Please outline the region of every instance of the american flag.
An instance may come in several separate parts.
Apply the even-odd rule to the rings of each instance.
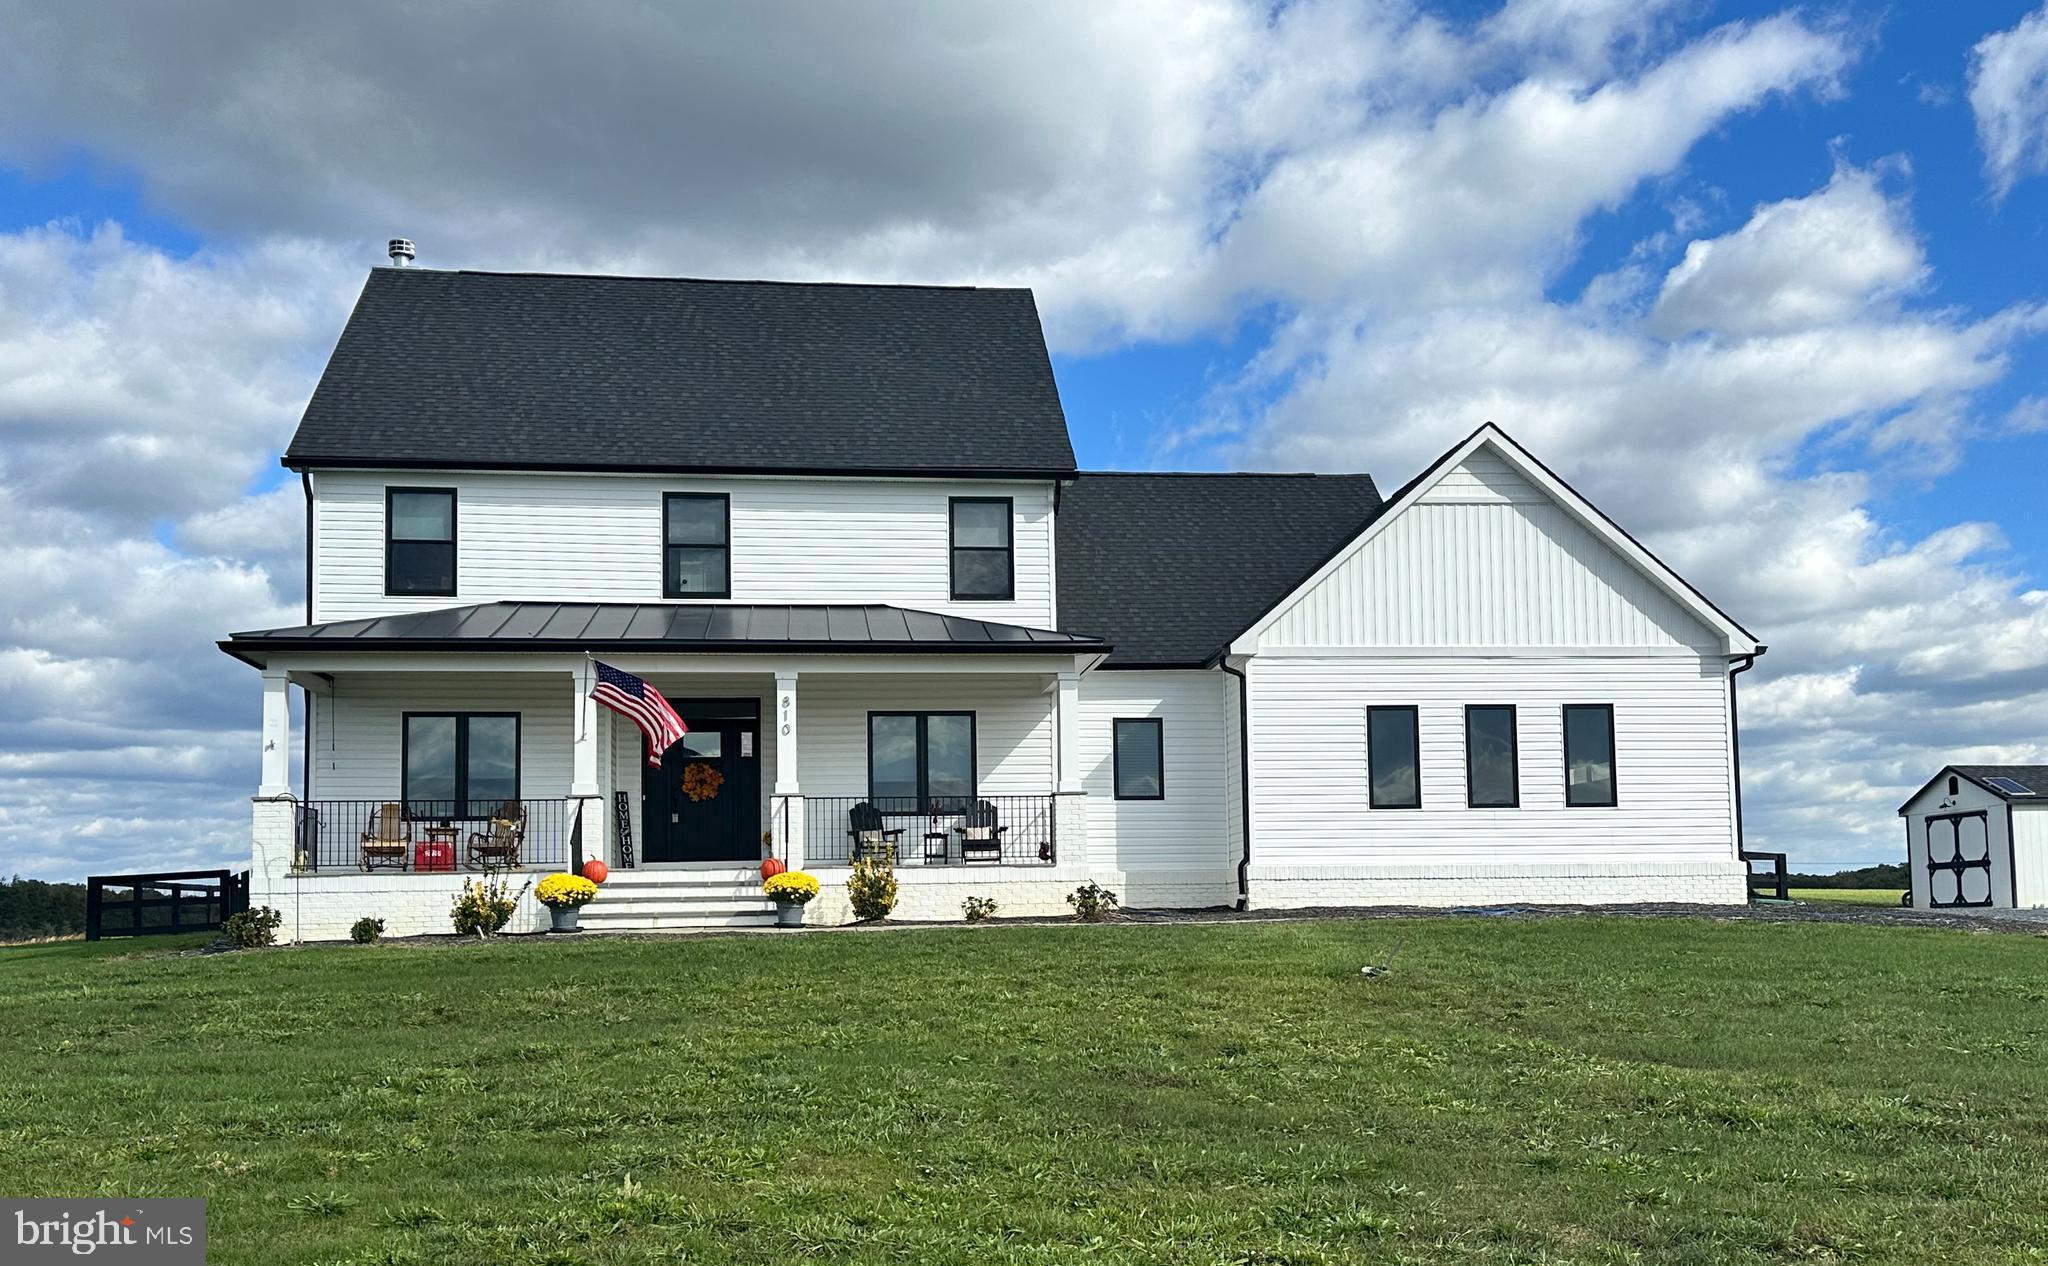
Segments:
[[[660,768],[661,754],[687,732],[687,728],[673,708],[657,689],[643,679],[593,660],[597,682],[590,695],[592,699],[632,720],[647,737],[647,758],[650,766]]]

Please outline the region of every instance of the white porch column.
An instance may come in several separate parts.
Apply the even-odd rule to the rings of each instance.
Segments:
[[[604,808],[598,777],[598,705],[589,697],[595,681],[592,661],[586,657],[578,663],[572,675],[572,715],[575,720],[572,747],[572,780],[570,791],[571,797],[590,797],[574,801],[571,811],[582,823],[581,851],[585,860],[606,857]]]
[[[289,771],[289,675],[283,668],[266,668],[262,674],[263,692],[260,781],[258,792],[259,797],[281,797],[291,794]]]
[[[1083,789],[1079,765],[1078,737],[1079,721],[1078,695],[1080,676],[1079,671],[1063,671],[1058,674],[1057,735],[1058,740],[1056,792],[1060,794],[1080,794]]]
[[[773,728],[776,760],[776,774],[771,805],[773,811],[770,829],[776,831],[776,852],[792,870],[803,867],[803,804],[800,793],[797,700],[797,671],[777,671],[775,675]]]

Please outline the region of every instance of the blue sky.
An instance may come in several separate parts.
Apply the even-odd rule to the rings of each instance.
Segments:
[[[2048,9],[2038,4],[1788,6],[1647,0],[964,5],[887,14],[820,3],[764,15],[723,6],[407,9],[378,2],[293,13],[218,0],[169,13],[140,1],[78,16],[24,5],[0,63],[0,588],[19,595],[0,621],[0,869],[43,874],[239,855],[253,768],[254,683],[211,649],[217,635],[294,614],[299,586],[297,484],[275,462],[363,275],[392,234],[414,237],[425,265],[1031,285],[1039,296],[1077,449],[1087,467],[1369,469],[1390,489],[1483,419],[1502,423],[1773,645],[1744,688],[1751,839],[1818,866],[1896,856],[1895,803],[1945,759],[2048,760],[2048,516],[2036,491],[2047,439]]]

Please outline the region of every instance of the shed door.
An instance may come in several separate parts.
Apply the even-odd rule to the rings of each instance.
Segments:
[[[1984,809],[1971,812],[1929,816],[1925,822],[1930,907],[1984,907],[1992,905],[1988,814]]]

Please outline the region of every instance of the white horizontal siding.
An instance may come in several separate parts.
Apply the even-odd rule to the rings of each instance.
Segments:
[[[406,712],[517,712],[520,716],[520,788],[523,798],[540,799],[566,796],[570,789],[574,680],[570,673],[503,674],[401,672],[337,674],[330,693],[314,698],[310,800],[392,800],[402,795],[402,720]]]
[[[1186,870],[1191,879],[1212,879],[1236,864],[1233,842],[1237,820],[1233,810],[1235,712],[1227,712],[1222,672],[1169,669],[1165,671],[1097,671],[1081,679],[1077,753],[1089,808],[1089,860],[1092,868],[1126,871]],[[1165,799],[1153,801],[1115,799],[1112,740],[1114,719],[1148,717],[1162,720]]]
[[[868,796],[868,712],[873,711],[968,711],[974,713],[978,791],[985,795],[1049,795],[1053,789],[1054,694],[1048,692],[1042,674],[977,674],[887,675],[849,674],[840,676],[804,675],[797,684],[800,785],[805,796]]]
[[[1734,855],[1724,668],[1720,659],[1653,656],[1608,659],[1585,657],[1387,657],[1254,659],[1251,666],[1253,851],[1257,865],[1730,860]],[[1466,704],[1513,704],[1517,707],[1520,809],[1473,809],[1466,806],[1463,709]],[[1561,708],[1567,703],[1607,703],[1615,707],[1617,808],[1565,808]],[[1422,808],[1415,810],[1371,810],[1367,783],[1366,710],[1369,705],[1415,705],[1418,709]]]
[[[1050,484],[787,478],[702,478],[498,473],[440,474],[415,472],[321,472],[314,481],[315,620],[337,620],[500,600],[661,602],[663,492],[721,492],[731,497],[732,601],[763,603],[883,603],[1039,627],[1054,623]],[[451,487],[457,489],[458,593],[453,599],[384,596],[385,490],[389,485]],[[950,599],[949,496],[1006,496],[1014,498],[1015,600],[955,603]]]
[[[1387,521],[1379,533],[1283,610],[1258,641],[1262,650],[1278,647],[1715,647],[1720,639],[1624,557],[1491,454],[1480,454],[1449,472],[1422,498]]]

